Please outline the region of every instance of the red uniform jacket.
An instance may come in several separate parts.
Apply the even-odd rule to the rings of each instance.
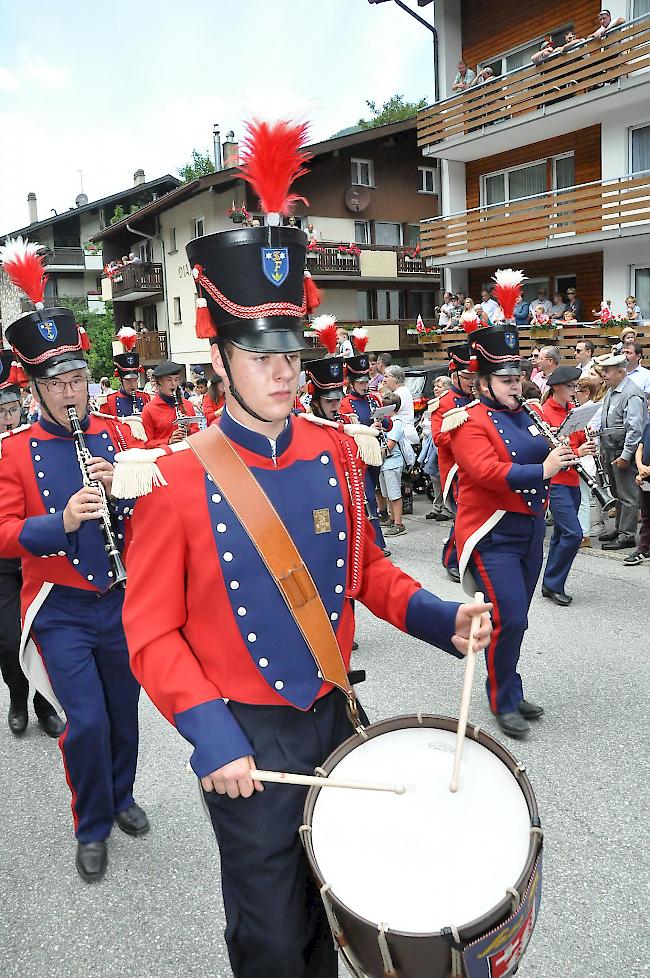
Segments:
[[[100,408],[101,413],[117,417],[126,417],[134,414],[133,396],[127,394],[120,389],[108,395],[106,401]],[[137,402],[137,413],[142,413],[144,407],[151,399],[149,394],[141,390],[137,390],[135,394]]]
[[[176,410],[171,398],[165,399],[158,393],[144,408],[142,412],[142,421],[147,437],[146,448],[150,449],[167,446],[172,435],[176,428]],[[183,412],[185,416],[197,416],[190,400],[183,398]],[[199,425],[191,424],[187,433],[196,433]]]
[[[559,427],[572,410],[562,406],[551,396],[546,401],[541,408],[541,415],[554,429]],[[577,487],[580,483],[580,479],[574,468],[571,467],[556,474],[551,481],[552,485],[567,485]],[[576,454],[578,449],[588,438],[583,430],[569,435],[569,444]]]
[[[134,537],[128,559],[129,580],[123,618],[133,671],[159,709],[195,747],[191,766],[202,777],[234,759],[254,752],[223,700],[309,709],[315,700],[333,688],[322,680],[310,652],[270,575],[220,490],[189,449],[159,459],[166,483],[138,501],[134,518]],[[265,437],[239,425],[226,411],[219,422],[273,503],[308,566],[333,625],[346,667],[350,659],[355,613],[347,594],[354,557],[350,545],[352,506],[342,457],[345,440],[356,458],[357,447],[343,435],[293,415],[273,447]],[[457,604],[442,602],[387,560],[375,545],[371,525],[364,519],[359,600],[375,613],[399,628],[451,652]],[[151,566],[157,567],[157,587],[151,589]]]
[[[509,411],[491,401],[485,399],[466,408],[467,420],[450,431],[451,449],[458,465],[458,509],[455,525],[461,580],[474,547],[499,521],[506,512],[525,514],[531,517],[542,516],[546,509],[550,481],[543,476],[543,463],[550,450],[546,440],[523,410]]]
[[[452,453],[450,433],[441,431],[442,421],[446,412],[452,409],[466,405],[472,398],[453,386],[439,398],[437,407],[431,413],[431,432],[433,441],[438,451],[438,463],[441,484],[445,498],[448,496],[456,470],[456,462]]]
[[[98,520],[83,522],[78,531],[66,534],[63,525],[63,511],[70,496],[82,488],[82,476],[71,434],[58,426],[42,421],[10,433],[0,440],[0,557],[21,557],[23,577],[22,603],[24,611],[45,582],[91,591],[106,591],[110,585],[110,566]],[[85,428],[85,439],[91,454],[109,459],[124,448],[142,446],[133,437],[126,425],[91,416]],[[125,552],[128,546],[133,503],[129,500],[110,500],[117,543]]]

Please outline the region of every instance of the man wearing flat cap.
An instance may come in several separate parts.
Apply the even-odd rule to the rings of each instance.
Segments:
[[[641,438],[644,422],[644,393],[627,375],[627,357],[623,354],[616,354],[600,360],[609,389],[603,401],[600,446],[603,465],[609,477],[612,493],[617,497],[616,518],[615,528],[600,535],[598,540],[603,541],[603,550],[617,550],[635,548],[636,544],[635,538],[638,515],[638,488],[635,481],[637,471],[634,459],[636,450]]]
[[[172,361],[165,361],[154,368],[153,375],[157,383],[158,392],[142,410],[142,421],[147,437],[146,447],[150,449],[162,447],[180,442],[186,435],[198,431],[198,424],[185,420],[195,416],[195,409],[189,400],[183,397],[180,385],[180,378],[183,366]]]

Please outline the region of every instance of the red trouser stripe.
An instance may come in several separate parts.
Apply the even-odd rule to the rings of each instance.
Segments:
[[[497,712],[498,683],[495,666],[496,649],[499,641],[501,630],[501,618],[499,606],[493,586],[479,552],[475,550],[472,555],[472,559],[487,593],[487,600],[493,604],[493,610],[491,614],[493,626],[491,638],[487,653],[487,663],[490,707],[493,713]]]

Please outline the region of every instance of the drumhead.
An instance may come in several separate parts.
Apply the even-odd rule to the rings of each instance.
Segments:
[[[319,874],[330,887],[333,895],[357,915],[375,924],[384,923],[389,929],[418,934],[430,934],[452,925],[459,927],[481,917],[502,902],[508,888],[516,886],[529,856],[531,813],[517,778],[497,755],[471,738],[465,738],[459,789],[454,795],[449,791],[456,737],[453,731],[430,726],[412,726],[385,732],[357,744],[333,766],[326,765],[330,774],[343,779],[406,784],[405,795],[350,789],[318,790],[313,807],[311,841]]]

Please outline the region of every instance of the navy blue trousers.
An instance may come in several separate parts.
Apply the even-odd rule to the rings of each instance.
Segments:
[[[496,714],[515,712],[524,695],[522,681],[517,669],[523,638],[528,626],[528,611],[542,566],[545,525],[543,517],[529,517],[523,514],[507,513],[492,531],[479,542],[470,559],[470,568],[477,585],[494,605],[492,614],[493,630],[490,643],[486,650],[487,680],[486,686],[490,708]]]
[[[560,593],[564,592],[567,578],[573,562],[580,547],[583,535],[578,518],[578,511],[580,504],[580,487],[551,484],[550,493],[550,509],[553,516],[554,525],[543,580],[544,586],[553,591]]]
[[[443,545],[442,556],[442,563],[445,568],[459,569],[459,561],[456,547],[455,526],[455,522],[450,523],[449,536]],[[456,489],[454,484],[446,499],[446,506],[455,514],[457,510],[457,506]]]
[[[32,627],[32,633],[41,653],[54,691],[66,714],[67,725],[59,741],[71,794],[75,834],[80,843],[105,840],[110,833],[116,814],[134,804],[132,791],[136,770],[138,743],[138,701],[140,687],[130,671],[127,648],[121,621],[123,592],[112,591],[104,595],[56,585],[37,614]]]
[[[375,491],[378,485],[379,474],[380,468],[369,465],[366,469],[364,477],[364,488],[366,499],[368,513],[375,536],[375,543],[382,550],[386,548],[386,544],[383,535],[378,513]]]
[[[314,882],[298,835],[307,789],[291,785],[266,784],[263,792],[255,792],[253,797],[232,799],[214,792],[204,793],[221,853],[221,877],[227,924],[225,935],[234,978],[336,978],[338,973],[333,941],[318,890]],[[253,746],[258,768],[310,774],[354,731],[346,713],[344,697],[336,690],[321,699],[306,713],[290,707],[251,706],[230,702],[229,707]]]

